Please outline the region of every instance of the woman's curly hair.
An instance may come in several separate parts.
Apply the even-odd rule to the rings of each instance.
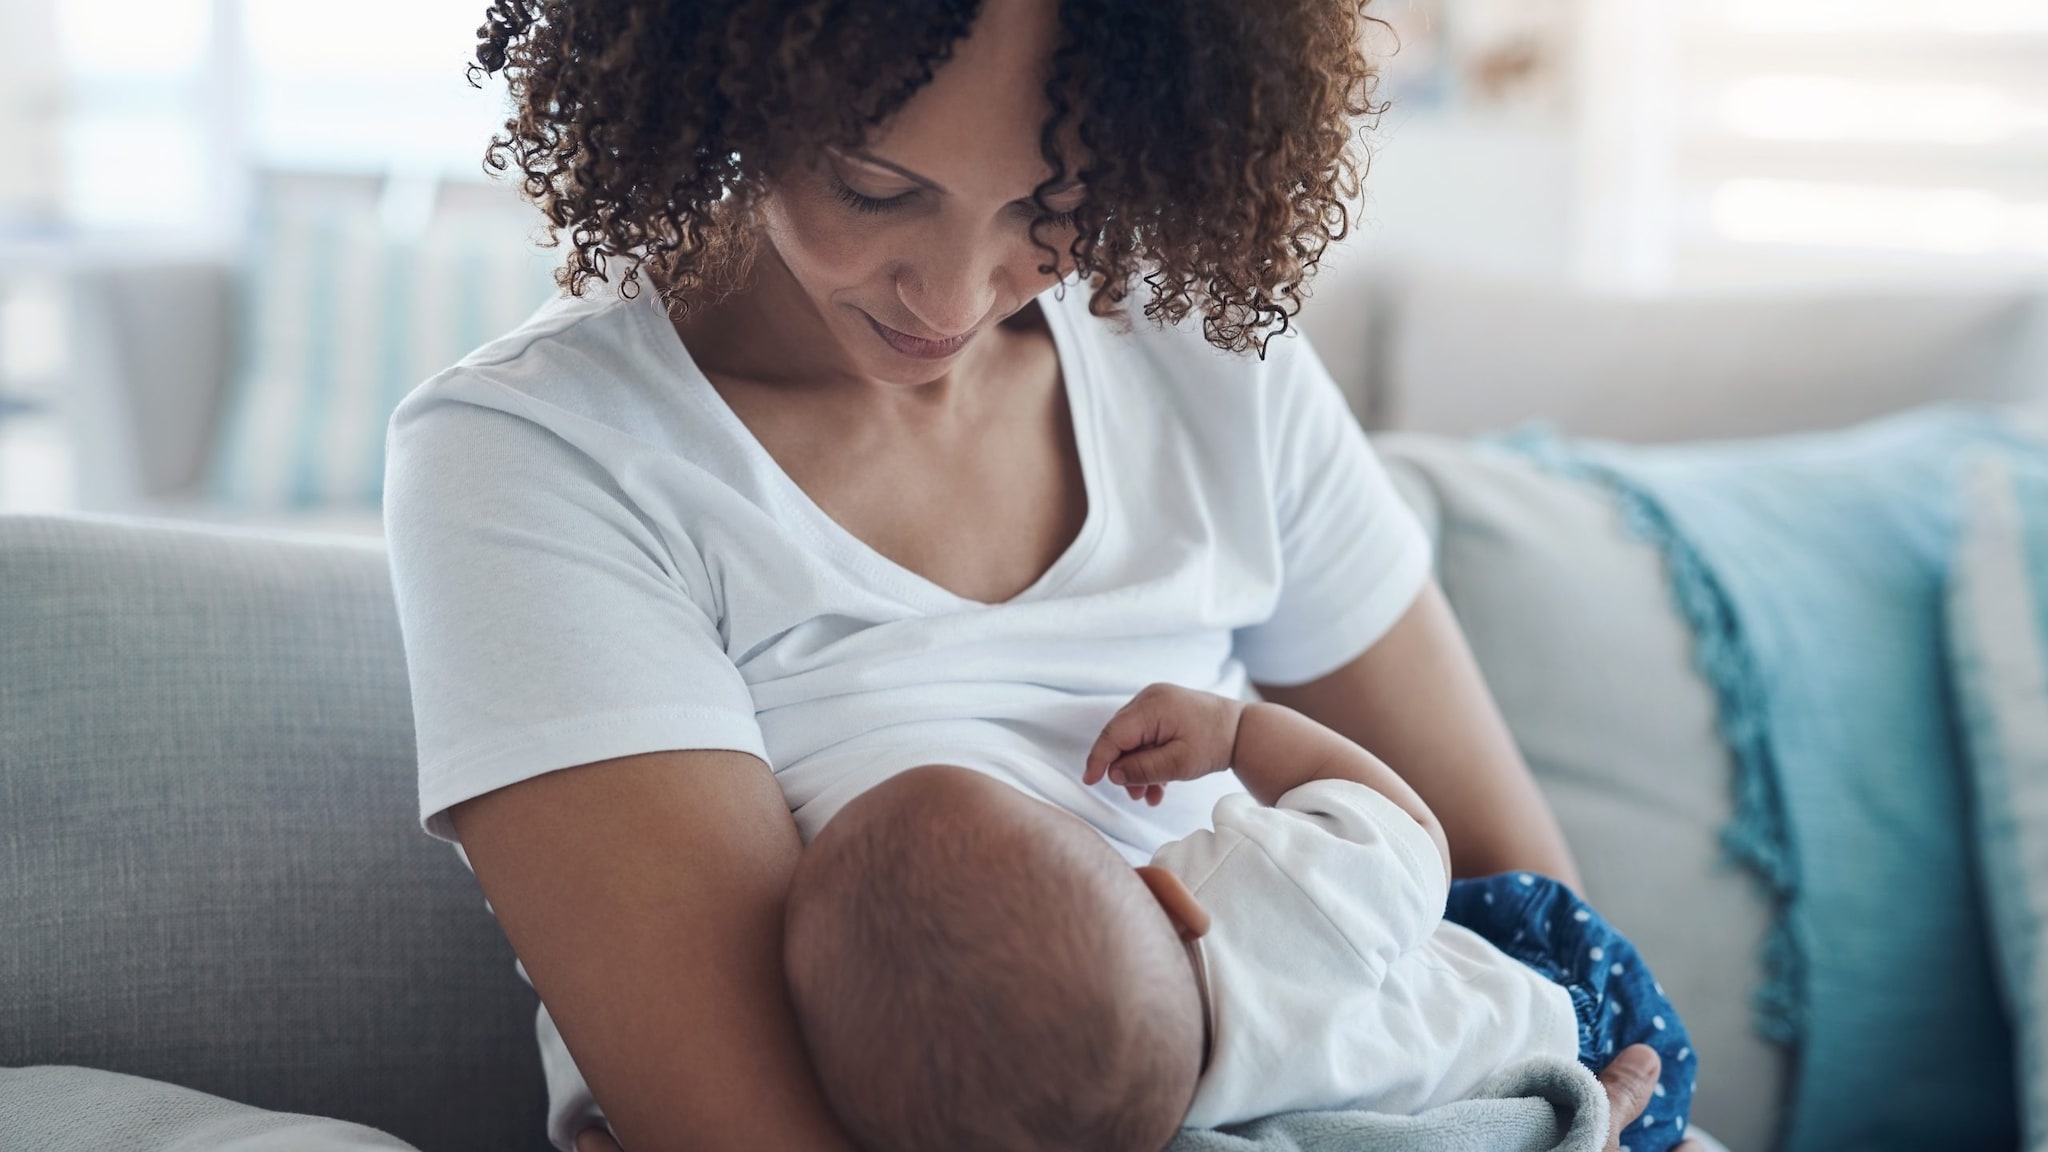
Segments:
[[[555,279],[572,296],[606,275],[610,258],[625,260],[619,291],[634,296],[643,263],[657,276],[663,295],[683,305],[720,296],[742,281],[752,253],[754,209],[768,176],[829,146],[853,147],[930,78],[972,24],[980,0],[494,0],[469,75],[504,73],[516,110],[484,157],[491,170],[519,169],[523,194],[545,212],[551,244],[567,230],[572,248]],[[1208,341],[1230,351],[1258,349],[1287,326],[1326,247],[1345,235],[1367,161],[1357,146],[1378,76],[1364,52],[1365,0],[1059,0],[1060,35],[1046,91],[1051,110],[1040,143],[1054,174],[1034,191],[1035,201],[1069,175],[1057,141],[1077,136],[1088,159],[1076,175],[1088,188],[1066,256],[1092,287],[1091,312],[1114,316],[1139,279],[1152,290],[1144,315],[1171,324],[1199,309]],[[1051,273],[1060,254],[1040,238]]]

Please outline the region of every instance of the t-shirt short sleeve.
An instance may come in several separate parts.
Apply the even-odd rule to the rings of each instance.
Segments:
[[[1269,620],[1235,632],[1235,648],[1253,682],[1279,686],[1306,683],[1338,669],[1374,644],[1413,602],[1429,576],[1433,550],[1425,529],[1398,493],[1337,386],[1305,339],[1274,340],[1272,376],[1266,383],[1264,445],[1268,456],[1282,562],[1282,585],[1277,605]]]
[[[395,412],[387,433],[385,520],[388,553],[410,680],[417,743],[420,817],[429,834],[455,840],[446,810],[459,802],[553,770],[626,755],[669,749],[732,749],[767,758],[748,687],[723,648],[713,614],[691,590],[686,565],[703,566],[692,549],[653,530],[612,476],[584,453],[517,410],[530,399],[480,379],[442,377],[415,391]]]

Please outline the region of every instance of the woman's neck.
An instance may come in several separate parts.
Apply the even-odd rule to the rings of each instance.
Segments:
[[[734,379],[774,386],[815,386],[829,381],[848,382],[856,377],[851,359],[835,339],[827,322],[771,249],[766,244],[745,284],[715,302],[670,312],[676,328],[697,366],[713,379]]]
[[[765,245],[746,284],[717,301],[670,317],[697,367],[716,383],[807,393],[829,392],[910,400],[917,406],[956,407],[979,388],[969,383],[1000,378],[1011,354],[1016,331],[1042,326],[1031,305],[986,331],[966,348],[943,375],[925,384],[912,386],[875,380],[862,373],[826,318],[772,249]]]

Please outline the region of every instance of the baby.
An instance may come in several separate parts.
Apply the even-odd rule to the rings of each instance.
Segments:
[[[1664,1061],[1656,1098],[1621,1138],[1635,1152],[1668,1149],[1683,1134],[1695,1065],[1681,1023],[1632,946],[1562,884],[1526,872],[1451,883],[1445,833],[1421,798],[1385,764],[1342,736],[1291,710],[1154,683],[1113,716],[1087,758],[1084,783],[1106,780],[1156,804],[1165,785],[1233,767],[1250,794],[1218,802],[1212,828],[1162,846],[1149,864],[1133,869],[1086,823],[986,775],[933,764],[901,773],[845,805],[802,855],[787,904],[786,965],[801,1032],[832,1108],[869,1152],[957,1152],[962,1149],[1142,1152],[1163,1148],[1182,1126],[1214,1127],[1290,1110],[1356,1109],[1409,1114],[1465,1097],[1498,1070],[1536,1054],[1578,1059],[1597,1072],[1620,1047],[1648,1041]]]

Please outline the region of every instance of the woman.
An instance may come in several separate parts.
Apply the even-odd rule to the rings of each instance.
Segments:
[[[1371,108],[1357,2],[1087,3],[1045,1],[498,0],[482,33],[481,66],[507,75],[519,110],[491,151],[572,242],[560,278],[571,294],[411,394],[391,421],[386,525],[414,692],[425,826],[460,845],[540,996],[554,1140],[563,1148],[845,1150],[793,1030],[780,964],[781,902],[800,844],[849,797],[896,771],[939,760],[985,770],[1076,812],[1135,860],[1205,820],[1216,789],[1132,796],[1077,782],[1086,745],[1127,695],[1154,679],[1237,693],[1247,684],[1348,734],[1403,772],[1443,819],[1461,875],[1525,867],[1577,882],[1568,849],[1509,738],[1428,569],[1428,547],[1305,344],[1274,340],[1357,189],[1351,124]],[[1619,1123],[1635,1116],[1656,1069],[1633,1051],[1608,1077]],[[1177,326],[1118,322],[1121,301],[1142,292],[1144,316]],[[584,291],[617,272],[619,292]]]

